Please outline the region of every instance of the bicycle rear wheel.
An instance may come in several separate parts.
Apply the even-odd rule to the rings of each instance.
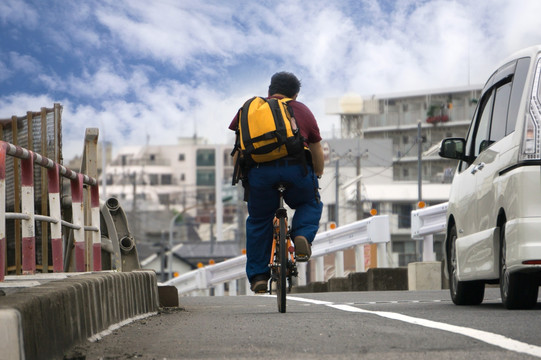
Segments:
[[[285,218],[280,218],[279,221],[280,233],[278,245],[278,251],[277,251],[279,267],[278,267],[277,290],[277,298],[278,310],[281,314],[286,312],[286,303],[287,281],[287,264],[288,260],[287,255],[286,240],[287,230]]]

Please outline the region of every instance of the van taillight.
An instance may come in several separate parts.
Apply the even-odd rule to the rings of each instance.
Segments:
[[[525,132],[523,138],[521,157],[521,160],[536,160],[540,158],[539,147],[539,128],[538,124],[529,112],[526,116]]]
[[[540,139],[541,121],[541,104],[538,97],[539,92],[541,89],[540,83],[541,73],[541,59],[538,59],[536,67],[532,92],[525,116],[525,123],[520,160],[537,160],[541,159]]]
[[[523,265],[541,265],[541,260],[527,260],[522,262]]]

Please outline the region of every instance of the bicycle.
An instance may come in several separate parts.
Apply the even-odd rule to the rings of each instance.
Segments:
[[[284,206],[283,194],[287,188],[287,183],[279,183],[276,188],[279,193],[279,207],[276,211],[273,221],[273,240],[270,260],[269,265],[271,272],[270,284],[268,293],[272,293],[272,284],[276,282],[276,291],[278,310],[281,314],[286,312],[286,293],[291,291],[292,285],[292,278],[298,276],[298,274],[294,252],[294,248],[291,244],[290,229],[288,225],[288,220],[287,211]]]

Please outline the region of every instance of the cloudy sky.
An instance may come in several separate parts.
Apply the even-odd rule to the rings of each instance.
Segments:
[[[81,152],[85,127],[99,127],[101,139],[114,142],[115,147],[138,144],[175,144],[178,138],[196,135],[208,138],[210,143],[230,144],[234,138],[227,129],[230,120],[244,100],[254,95],[265,95],[271,74],[286,69],[297,74],[303,83],[299,99],[310,107],[318,119],[324,136],[329,136],[339,127],[338,116],[325,113],[325,99],[352,93],[363,95],[396,93],[452,87],[484,83],[493,68],[509,55],[520,48],[540,43],[539,19],[541,1],[535,0],[294,0],[285,2],[244,0],[217,0],[195,1],[169,0],[0,0],[0,120],[59,103],[63,106],[63,129],[64,157],[68,159]]]

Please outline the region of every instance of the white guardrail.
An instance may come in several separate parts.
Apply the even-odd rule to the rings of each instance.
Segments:
[[[446,215],[448,206],[448,202],[417,210],[411,211],[411,237],[415,240],[423,240],[423,261],[434,261],[433,242],[433,234],[440,232],[445,231],[446,227]]]
[[[355,247],[356,271],[364,271],[364,244],[378,244],[378,267],[387,267],[387,248],[386,243],[390,242],[389,215],[381,215],[362,220],[321,233],[317,234],[312,245],[312,258],[316,263],[316,281],[323,281],[324,273],[323,255],[335,253],[335,260],[336,276],[343,276],[344,269],[343,260],[343,250]],[[237,295],[237,280],[245,278],[246,255],[242,255],[214,265],[209,265],[183,274],[166,282],[165,285],[172,285],[177,287],[179,294],[188,294],[192,292],[202,292],[207,294],[213,287],[215,295],[224,295],[225,282],[229,284],[229,295]],[[306,285],[306,263],[298,263],[298,285]]]

